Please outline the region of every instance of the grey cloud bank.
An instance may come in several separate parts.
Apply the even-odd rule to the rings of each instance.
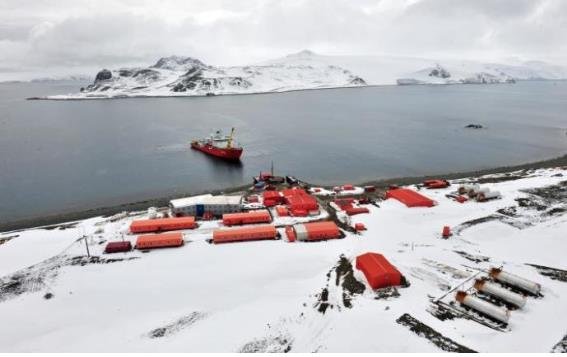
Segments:
[[[567,2],[559,0],[491,0],[371,1],[305,0],[277,1],[127,1],[23,1],[5,0],[0,3],[0,80],[83,73],[93,74],[99,68],[145,65],[169,54],[187,55],[201,59],[207,63],[227,65],[252,63],[281,56],[305,48],[328,54],[391,54],[417,57],[470,59],[488,61],[542,60],[560,64],[567,64]]]

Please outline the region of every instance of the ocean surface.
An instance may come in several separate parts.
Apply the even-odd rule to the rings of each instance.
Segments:
[[[28,101],[26,97],[76,92],[85,83],[0,83],[0,222],[4,222],[166,196],[221,188],[249,183],[261,170],[268,170],[273,160],[276,175],[290,174],[314,183],[335,184],[385,178],[471,170],[517,164],[554,157],[567,152],[567,81],[535,81],[495,85],[393,86],[305,91],[271,94],[190,98],[145,98],[69,101]],[[189,149],[188,143],[191,139],[206,136],[216,127],[227,131],[236,126],[238,141],[246,148],[240,165],[221,162]],[[469,123],[479,123],[487,128],[480,130],[464,129]]]

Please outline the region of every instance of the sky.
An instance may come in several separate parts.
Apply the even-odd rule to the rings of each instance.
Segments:
[[[158,0],[0,0],[0,78],[42,77],[57,74],[95,74],[98,69],[151,64],[161,57],[175,54],[199,58],[207,64],[224,65],[248,64],[279,57],[306,49],[322,54],[363,55],[395,55],[441,59],[445,58],[492,61],[542,60],[563,65],[567,64],[567,0],[243,0]]]

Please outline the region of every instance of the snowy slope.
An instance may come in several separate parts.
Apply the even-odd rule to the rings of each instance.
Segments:
[[[456,188],[422,191],[439,204],[432,208],[408,208],[393,199],[380,202],[380,207],[368,205],[372,213],[353,217],[353,222],[362,222],[369,228],[361,235],[348,234],[344,239],[315,243],[289,243],[285,240],[215,245],[206,242],[218,221],[203,223],[197,231],[185,231],[185,245],[180,248],[102,255],[103,242],[124,239],[134,241],[135,237],[127,234],[129,222],[136,217],[94,218],[51,230],[39,228],[0,234],[0,238],[13,237],[0,246],[0,344],[3,352],[124,351],[203,351],[382,352],[440,352],[435,344],[396,321],[406,313],[465,348],[485,352],[549,352],[566,334],[564,321],[558,317],[567,315],[567,281],[552,279],[527,263],[566,270],[567,232],[565,169],[548,169],[503,176],[488,176],[483,185],[500,191],[504,198],[484,203],[468,202],[460,204],[444,196]],[[525,309],[513,311],[509,326],[503,331],[497,331],[471,320],[460,318],[442,320],[429,313],[433,300],[485,268],[501,265],[508,271],[541,283],[543,298],[529,298]],[[364,293],[350,293],[343,286],[345,270],[338,267],[341,255],[353,263],[356,256],[367,251],[383,253],[408,279],[410,287],[377,292],[370,290],[363,275],[355,268],[354,278],[365,285]],[[85,232],[91,252],[100,258],[86,259],[84,242],[74,242]],[[441,227],[451,225],[456,235],[447,240],[440,239]],[[465,222],[493,215],[499,218],[475,224]],[[555,187],[533,193],[524,190],[550,186]],[[325,314],[321,313],[323,303],[328,304]]]

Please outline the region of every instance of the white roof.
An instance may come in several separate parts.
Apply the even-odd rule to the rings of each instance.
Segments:
[[[173,208],[177,208],[190,206],[200,204],[205,204],[228,205],[237,205],[241,204],[242,196],[214,196],[211,194],[207,194],[203,195],[189,197],[171,200],[170,204]]]

